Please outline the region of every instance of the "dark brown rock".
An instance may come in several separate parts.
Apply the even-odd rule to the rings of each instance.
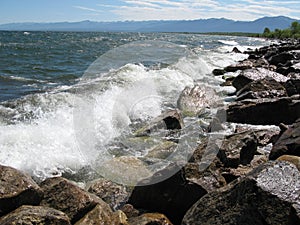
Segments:
[[[300,156],[300,120],[297,120],[296,122],[285,131],[282,134],[279,138],[274,145],[272,149],[269,157],[272,161],[276,159],[282,155],[291,155]]]
[[[269,98],[286,97],[288,96],[286,90],[283,85],[271,78],[266,78],[262,80],[253,81],[244,86],[244,87],[237,92],[237,101],[248,99]]]
[[[217,225],[231,225],[235,224],[250,225],[266,225],[264,224],[281,225],[300,224],[300,215],[297,211],[300,204],[300,192],[298,191],[300,187],[300,173],[294,165],[282,162],[277,162],[273,161],[264,164],[258,167],[251,172],[244,178],[239,179],[231,183],[226,187],[210,193],[202,197],[198,202],[193,205],[185,215],[183,220],[182,225],[208,225],[212,224]]]
[[[180,224],[181,221],[185,213],[195,202],[198,199],[207,193],[205,189],[198,185],[194,183],[187,181],[184,174],[184,170],[176,165],[171,165],[165,169],[157,172],[151,178],[141,181],[134,189],[128,203],[133,205],[136,209],[143,209],[149,211],[162,213],[166,215],[174,224]]]
[[[231,103],[228,107],[226,111],[227,115],[227,121],[229,122],[244,123],[258,125],[278,125],[282,123],[290,124],[300,117],[300,101],[299,96],[295,96],[291,97],[285,97],[277,99],[253,99],[245,100],[238,102]]]
[[[100,198],[108,204],[112,209],[116,209],[118,208],[128,200],[130,193],[127,191],[125,186],[118,184],[104,178],[100,178],[98,179],[93,181],[88,185],[87,189],[89,192],[94,194]]]
[[[243,53],[236,47],[234,47],[232,51],[232,52],[237,53]]]
[[[120,210],[124,212],[128,218],[135,217],[137,217],[140,213],[138,212],[140,211],[136,209],[130,204],[126,204],[122,206]]]
[[[38,205],[43,197],[43,193],[40,187],[34,182],[30,176],[23,173],[13,168],[0,165],[0,216],[5,214],[17,208],[22,205]]]
[[[145,213],[140,216],[131,218],[129,220],[129,224],[132,225],[172,225],[172,224],[168,218],[165,215],[157,213]]]
[[[0,218],[0,224],[3,225],[42,225],[40,224],[47,225],[71,225],[69,218],[62,212],[54,209],[53,208],[38,206],[22,206],[5,216]]]
[[[110,208],[105,204],[98,204],[96,207],[89,212],[81,219],[77,222],[76,221],[75,225],[129,225],[127,221],[127,218],[125,214],[121,211],[112,212]]]
[[[65,179],[60,177],[50,178],[41,183],[41,187],[44,192],[44,198],[40,205],[54,208],[63,212],[68,215],[72,223],[74,223],[83,217],[87,213],[94,208],[97,204],[106,205],[102,200],[95,196],[87,192],[76,186],[69,181]]]
[[[220,76],[225,74],[223,73],[227,72],[223,69],[215,69],[211,72],[216,76]]]
[[[267,78],[271,78],[280,83],[285,83],[286,81],[290,79],[286,77],[285,76],[275,72],[269,70],[264,68],[256,68],[252,69],[249,69],[241,72],[241,74],[236,77],[233,81],[232,84],[237,90],[238,91],[251,82],[261,80]]]
[[[283,84],[287,92],[288,96],[296,95],[300,94],[300,79],[291,79],[287,81],[287,82]]]

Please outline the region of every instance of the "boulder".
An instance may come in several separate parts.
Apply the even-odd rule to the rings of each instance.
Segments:
[[[264,68],[252,68],[254,69],[249,69],[241,72],[233,81],[232,84],[237,90],[238,91],[251,82],[261,80],[267,78],[271,78],[280,83],[283,83],[288,82],[286,81],[290,79],[285,76],[280,74],[269,70]]]
[[[232,52],[237,53],[243,53],[236,47],[234,47],[232,51]]]
[[[295,59],[295,57],[293,53],[289,52],[282,52],[282,53],[271,56],[269,59],[267,59],[269,63],[277,66],[279,64],[285,64],[289,61]]]
[[[122,225],[129,225],[127,221],[127,217],[126,216],[123,212],[119,210],[115,212],[113,212],[106,206],[108,205],[99,204],[98,205],[77,222],[76,221],[75,225]]]
[[[184,169],[180,168],[180,166],[174,164],[162,170],[155,173],[151,178],[141,181],[134,189],[129,199],[128,203],[133,205],[136,209],[143,209],[152,212],[157,212],[165,214],[174,224],[180,224],[181,221],[185,213],[195,202],[198,199],[207,193],[205,189],[198,185],[194,183],[187,181],[184,174]]]
[[[21,206],[21,207],[3,217],[0,218],[0,224],[3,225],[38,225],[42,224],[45,225],[71,225],[70,219],[62,212],[52,208],[39,206]]]
[[[297,120],[297,121],[286,130],[285,130],[276,142],[273,147],[270,154],[269,159],[274,160],[283,155],[291,155],[300,156],[300,119]]]
[[[22,205],[39,205],[43,197],[43,193],[41,189],[33,180],[30,176],[23,173],[13,168],[5,166],[0,165],[0,216],[12,211]]]
[[[238,101],[246,99],[251,99],[268,98],[287,97],[287,94],[286,90],[283,85],[271,78],[266,78],[261,80],[253,81],[247,84],[237,92],[237,98],[236,100]]]
[[[90,193],[94,194],[100,198],[108,204],[113,209],[117,209],[128,200],[130,193],[127,191],[125,186],[118,184],[104,178],[100,178],[98,179],[93,181],[89,183],[87,189]]]
[[[224,75],[225,72],[227,72],[223,69],[215,69],[212,71],[213,75],[218,76]]]
[[[172,225],[172,224],[168,218],[165,215],[157,213],[146,213],[136,217],[130,218],[129,220],[129,224],[132,225]]]
[[[298,191],[300,187],[300,173],[294,165],[288,163],[272,161],[261,165],[255,169],[246,176],[231,183],[226,187],[207,194],[200,199],[188,210],[183,219],[182,225],[208,225],[212,224],[217,225],[230,225],[234,224],[251,225],[255,224],[260,225],[270,224],[275,225],[281,225],[300,224],[300,215],[298,210],[300,205],[300,192]]]
[[[44,181],[40,185],[44,193],[44,198],[41,203],[42,206],[52,207],[65,213],[70,218],[72,223],[74,223],[83,217],[87,213],[91,210],[98,204],[105,205],[106,209],[110,210],[109,206],[97,197],[87,192],[86,192],[69,181],[63,178],[59,177],[49,178]]]
[[[216,92],[213,88],[203,85],[196,84],[194,87],[190,88],[191,87],[186,87],[181,93],[177,102],[178,107],[182,112],[185,115],[190,115],[192,116],[200,114],[205,108],[215,107],[217,103],[219,98]]]
[[[293,96],[291,97],[286,97],[271,99],[250,99],[232,103],[228,105],[227,110],[226,108],[227,122],[244,123],[256,125],[278,125],[282,123],[290,124],[300,117],[300,100],[299,96]],[[224,113],[221,110],[220,113]]]

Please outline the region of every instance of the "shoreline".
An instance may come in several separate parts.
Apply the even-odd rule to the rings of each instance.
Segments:
[[[219,112],[210,125],[207,133],[224,129],[224,123],[237,123],[234,133],[225,136],[222,146],[218,146],[218,155],[214,157],[214,149],[207,138],[199,145],[186,165],[179,169],[174,165],[156,173],[142,185],[129,188],[104,179],[98,179],[92,182],[85,191],[64,178],[49,178],[37,185],[29,176],[9,167],[0,166],[1,183],[2,189],[0,197],[0,224],[11,224],[17,220],[29,225],[28,219],[40,221],[44,224],[92,224],[100,221],[105,224],[148,224],[156,222],[158,224],[267,224],[297,224],[300,220],[300,210],[299,193],[292,192],[299,187],[300,152],[299,148],[300,128],[300,66],[300,40],[293,42],[289,41],[247,52],[248,59],[220,70],[215,70],[214,75],[223,76],[230,72],[240,72],[236,77],[228,77],[223,85],[233,85],[237,90],[237,99]],[[199,93],[207,91],[195,88],[186,93],[189,98],[198,102],[204,100]],[[150,180],[167,171],[177,170],[173,176],[159,183],[154,183]],[[244,124],[261,125],[272,125],[274,129],[266,128],[260,129]],[[198,166],[205,162],[211,162],[207,169],[200,171]],[[224,122],[224,111],[227,117]],[[286,186],[287,181],[292,185]]]

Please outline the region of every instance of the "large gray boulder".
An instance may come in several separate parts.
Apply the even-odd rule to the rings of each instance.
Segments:
[[[23,173],[13,168],[5,166],[0,165],[0,216],[12,211],[22,205],[38,205],[43,197],[43,193],[41,189],[33,180],[30,176]]]
[[[219,98],[216,92],[213,88],[203,85],[196,84],[194,87],[186,87],[181,93],[177,102],[178,107],[182,112],[185,115],[191,116],[200,114],[204,109],[214,107],[218,104],[218,100]]]
[[[300,224],[300,213],[299,209],[300,203],[300,174],[298,170],[294,165],[284,162],[279,162],[271,161],[258,167],[248,174],[245,178],[239,179],[231,183],[225,188],[209,193],[203,197],[194,204],[185,215],[183,220],[182,225],[233,225],[263,225],[267,224],[278,225],[293,225]]]

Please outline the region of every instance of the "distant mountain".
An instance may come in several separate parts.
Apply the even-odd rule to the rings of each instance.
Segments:
[[[212,18],[212,19],[187,20],[153,21],[135,21],[113,22],[95,22],[91,21],[71,22],[47,23],[13,23],[0,25],[0,30],[23,31],[113,31],[136,32],[198,32],[202,33],[209,32],[237,32],[260,33],[267,27],[272,30],[277,29],[285,29],[289,27],[291,23],[298,20],[287,17],[279,16],[277,17],[265,17],[252,21],[236,21],[223,18],[219,19]]]

